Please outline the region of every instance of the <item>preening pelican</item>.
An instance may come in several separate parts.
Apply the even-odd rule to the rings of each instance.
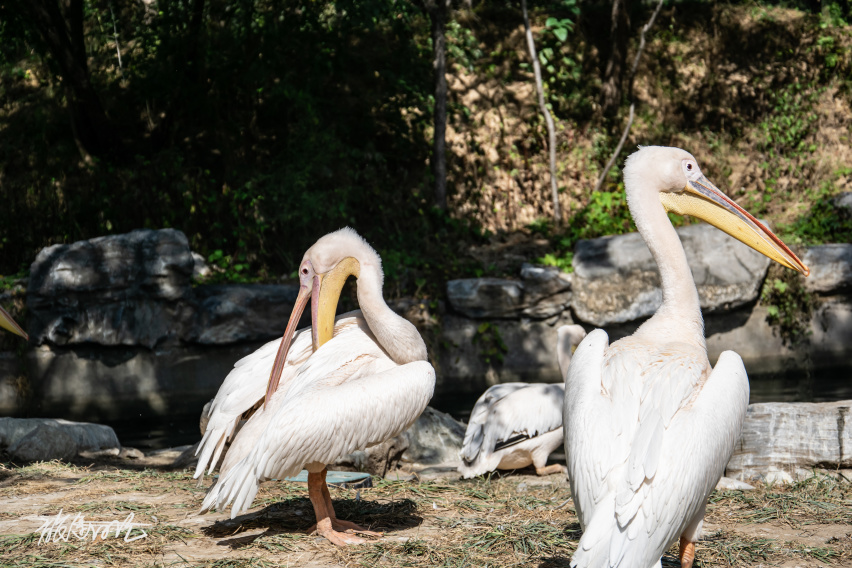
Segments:
[[[426,346],[413,324],[393,312],[382,299],[383,274],[379,255],[352,229],[346,228],[320,238],[305,254],[299,268],[300,291],[282,340],[272,342],[237,363],[224,382],[210,408],[207,427],[199,447],[200,457],[195,476],[199,477],[207,467],[214,468],[227,440],[232,436],[244,412],[258,407],[234,438],[221,467],[219,480],[208,492],[201,511],[232,505],[231,518],[250,507],[262,480],[292,476],[304,468],[308,470],[308,493],[316,514],[318,533],[337,545],[362,543],[364,539],[342,532],[347,530],[375,535],[350,522],[336,519],[326,481],[326,466],[340,456],[385,441],[408,428],[424,410],[433,393],[436,373],[427,361]],[[357,295],[361,310],[334,317],[342,286],[350,275],[357,277]],[[293,332],[309,299],[311,303],[311,328]]]
[[[22,328],[11,316],[6,310],[0,307],[0,327],[20,336],[28,340],[28,336]]]
[[[584,531],[570,566],[648,568],[661,565],[661,555],[680,536],[680,562],[684,568],[692,566],[695,543],[701,532],[707,499],[720,477],[739,437],[749,398],[748,378],[740,356],[730,350],[721,354],[714,369],[709,364],[698,295],[682,245],[665,212],[698,216],[784,266],[808,275],[808,269],[777,237],[708,181],[692,155],[677,148],[645,147],[628,157],[623,171],[629,209],[658,266],[661,278],[662,304],[656,313],[630,336],[609,345],[607,333],[599,329],[589,334],[576,351],[567,375],[564,414],[566,456],[575,508]]]
[[[478,399],[472,411],[460,455],[462,459],[459,471],[465,479],[470,478],[498,469],[517,469],[533,464],[539,476],[565,472],[565,467],[559,464],[546,465],[548,456],[563,443],[562,415],[564,396],[564,383],[552,384],[531,384],[519,382],[493,385]],[[561,375],[564,380],[572,355],[572,351],[586,335],[584,329],[577,324],[558,328],[557,357]]]

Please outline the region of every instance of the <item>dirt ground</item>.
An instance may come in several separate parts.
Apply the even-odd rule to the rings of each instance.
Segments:
[[[264,482],[250,512],[230,521],[228,513],[197,514],[210,479],[200,486],[188,470],[174,471],[155,459],[116,460],[91,463],[37,463],[20,468],[8,463],[0,465],[0,565],[12,567],[142,566],[219,567],[288,566],[323,568],[358,566],[530,566],[540,568],[567,568],[581,532],[571,502],[558,509],[571,495],[563,476],[538,477],[521,473],[464,481],[447,474],[406,481],[375,480],[371,489],[330,489],[339,516],[385,534],[365,545],[338,550],[324,539],[304,532],[314,521],[304,484]],[[789,567],[852,566],[852,484],[824,477],[785,487],[761,487],[749,492],[734,491],[716,492],[711,497],[703,539],[697,546],[697,566],[772,566]],[[116,539],[113,529],[108,538],[79,540],[78,534],[61,534],[39,544],[41,527],[62,512],[67,527],[77,513],[84,522],[129,521],[134,526],[128,536],[126,523]],[[670,550],[662,565],[679,566]]]

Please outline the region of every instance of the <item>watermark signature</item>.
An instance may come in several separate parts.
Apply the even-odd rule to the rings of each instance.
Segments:
[[[147,537],[147,533],[140,527],[149,525],[134,522],[134,513],[132,512],[122,521],[115,520],[111,521],[86,521],[79,512],[72,518],[70,514],[64,514],[61,509],[56,516],[45,521],[37,531],[41,534],[38,544],[63,541],[68,543],[69,539],[86,540],[90,538],[93,542],[99,538],[107,540],[113,532],[115,538],[120,538],[123,532],[125,542],[131,542]]]

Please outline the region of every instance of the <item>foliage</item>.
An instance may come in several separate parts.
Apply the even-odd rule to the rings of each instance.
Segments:
[[[604,191],[592,192],[588,204],[573,215],[563,231],[555,234],[549,224],[538,223],[533,230],[551,235],[555,251],[537,259],[537,263],[557,267],[566,272],[572,272],[573,248],[578,240],[595,238],[608,235],[622,234],[636,230],[628,209],[623,184],[619,184],[614,192]]]
[[[810,332],[810,322],[816,303],[815,298],[805,290],[802,280],[796,272],[777,265],[772,265],[768,276],[762,288],[760,300],[767,310],[767,322],[777,329],[780,336],[785,344],[795,345],[805,342]]]
[[[491,322],[484,322],[479,324],[473,338],[472,343],[479,346],[479,355],[486,364],[493,365],[503,362],[504,354],[509,351],[501,336],[498,326]]]
[[[791,223],[779,225],[779,233],[786,242],[798,244],[815,245],[830,243],[852,242],[852,211],[842,211],[834,202],[836,195],[836,189],[833,183],[826,181],[820,185],[818,190],[806,192],[807,200],[811,205],[808,211]],[[844,168],[835,173],[840,179],[852,174],[852,169]]]

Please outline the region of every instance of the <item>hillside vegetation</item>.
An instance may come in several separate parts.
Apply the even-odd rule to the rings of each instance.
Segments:
[[[609,51],[610,3],[563,1],[531,4],[533,28],[544,71],[547,100],[556,121],[561,224],[553,224],[544,121],[539,112],[519,7],[513,3],[481,3],[453,12],[448,28],[448,210],[435,209],[430,161],[434,97],[429,16],[417,5],[404,1],[283,2],[272,0],[113,3],[102,0],[80,0],[85,54],[92,87],[103,105],[108,134],[86,146],[69,118],[69,91],[30,10],[6,3],[0,11],[0,274],[22,274],[40,247],[144,227],[175,227],[187,233],[193,247],[221,268],[219,279],[270,281],[289,276],[307,246],[327,231],[350,224],[376,245],[383,256],[391,294],[436,294],[448,277],[513,273],[523,260],[538,260],[570,268],[570,252],[577,239],[631,230],[618,167],[636,144],[678,145],[694,153],[710,179],[754,214],[769,220],[794,245],[852,239],[852,223],[836,213],[830,197],[852,187],[851,105],[852,36],[843,5],[826,4],[816,11],[795,4],[667,2],[650,31],[633,88],[637,116],[619,160],[599,192],[592,191],[622,132],[630,95],[626,88],[614,117],[600,111],[602,80]],[[630,61],[653,5],[629,4],[632,25],[627,44]]]

